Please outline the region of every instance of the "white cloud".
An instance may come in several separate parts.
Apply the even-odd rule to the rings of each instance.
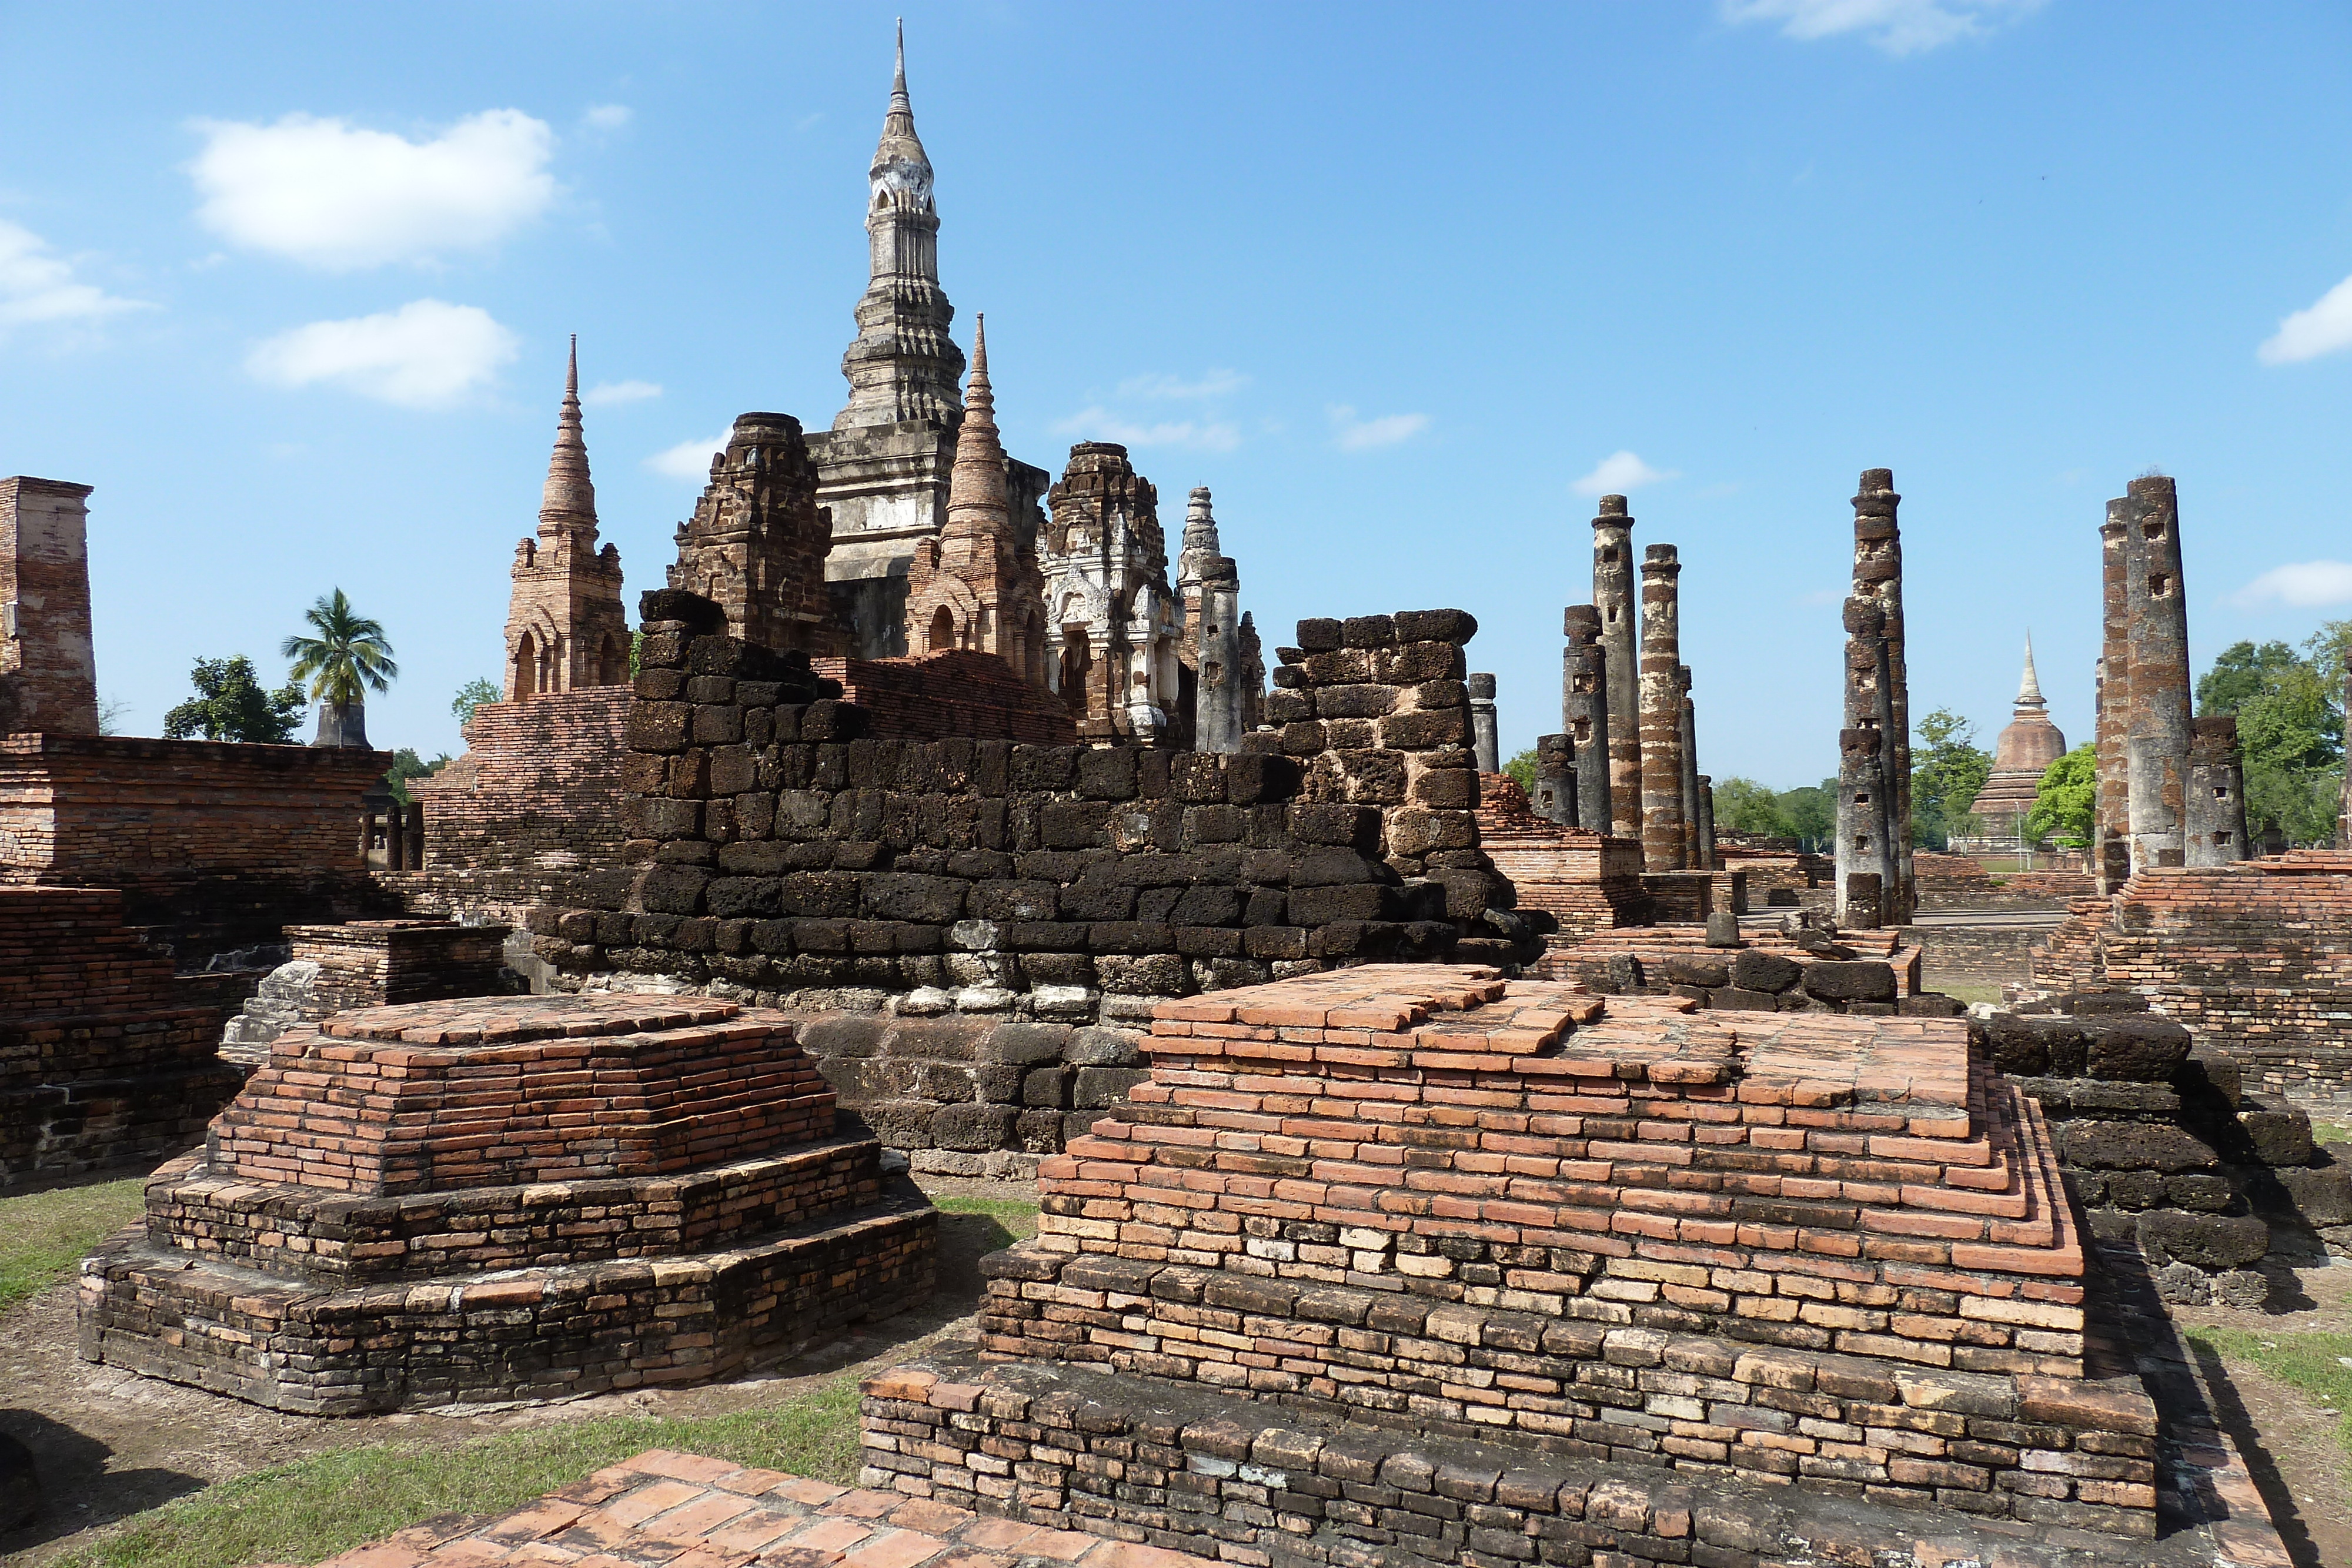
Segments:
[[[2281,364],[2303,361],[2352,347],[2352,277],[2347,277],[2329,290],[2313,306],[2283,318],[2276,332],[2258,347],[2258,358],[2265,364]]]
[[[125,311],[153,308],[142,302],[109,296],[98,286],[77,280],[71,263],[53,253],[49,245],[37,235],[13,223],[0,219],[0,330],[18,325],[66,323],[89,324]]]
[[[296,113],[269,125],[199,121],[207,142],[190,170],[203,201],[197,215],[206,226],[239,246],[337,270],[434,258],[446,251],[476,249],[496,244],[543,212],[555,198],[555,181],[545,170],[556,140],[548,125],[516,110],[495,110],[463,119],[436,139],[422,141]]]
[[[1777,22],[1785,37],[1806,41],[1856,32],[1866,34],[1868,42],[1888,54],[1901,56],[1933,48],[1966,37],[1982,35],[2039,8],[2043,0],[1721,0],[1720,13],[1728,23]]]
[[[634,118],[634,110],[627,106],[617,104],[594,105],[583,115],[583,122],[591,129],[602,131],[614,131],[626,127]]]
[[[1097,404],[1055,423],[1052,428],[1058,434],[1076,435],[1082,439],[1113,442],[1133,448],[1161,446],[1215,452],[1231,452],[1240,444],[1240,434],[1235,424],[1216,421],[1164,421],[1143,425],[1120,419]]]
[[[644,465],[650,470],[672,478],[695,481],[708,480],[712,456],[726,447],[732,427],[712,441],[688,440],[646,458]]]
[[[1362,451],[1402,442],[1425,429],[1430,423],[1427,414],[1412,413],[1359,419],[1355,408],[1348,405],[1331,405],[1327,410],[1339,447],[1347,451]]]
[[[617,382],[599,383],[581,394],[583,404],[589,406],[612,406],[657,398],[663,395],[664,388],[659,384],[638,380],[629,380]]]
[[[1656,470],[1629,450],[1621,449],[1600,462],[1591,472],[1573,482],[1571,488],[1580,495],[1629,494],[1636,489],[1678,477],[1677,472]]]
[[[247,369],[258,379],[293,388],[325,382],[377,400],[415,409],[450,404],[489,381],[499,367],[515,360],[519,340],[481,308],[427,298],[412,302],[395,311],[347,319],[312,322],[263,341],[247,355]]]
[[[1120,382],[1117,390],[1118,396],[1176,399],[1214,399],[1229,396],[1249,384],[1249,376],[1231,370],[1212,369],[1193,382],[1165,374],[1139,376]]]
[[[2252,609],[2273,602],[2296,608],[2315,608],[2352,602],[2352,563],[2324,559],[2307,562],[2285,564],[2266,571],[2231,596],[2237,607]]]

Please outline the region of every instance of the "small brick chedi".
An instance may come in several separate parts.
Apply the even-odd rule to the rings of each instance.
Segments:
[[[782,1015],[709,999],[625,996],[461,999],[358,1010],[288,1031],[196,1153],[163,1167],[148,1189],[145,1229],[106,1245],[83,1265],[80,1353],[89,1358],[302,1413],[351,1414],[487,1399],[537,1398],[731,1375],[853,1321],[887,1315],[927,1296],[931,1287],[935,1213],[903,1176],[885,1177],[872,1137],[836,1129],[835,1098]]]
[[[2102,1364],[2084,1325],[2084,1254],[2038,1107],[1996,1072],[1960,1019],[1686,1011],[1686,998],[1602,998],[1474,966],[1367,966],[1161,1004],[1150,1042],[1154,1065],[1120,1115],[1044,1164],[1040,1235],[992,1259],[979,1346],[887,1373],[866,1385],[866,1484],[1163,1546],[1298,1562],[1650,1563],[1867,1562],[1890,1542],[1937,1542],[1946,1557],[2042,1563],[2031,1543],[2056,1529],[2089,1561],[2145,1561],[2156,1525],[2157,1410],[2135,1376]]]

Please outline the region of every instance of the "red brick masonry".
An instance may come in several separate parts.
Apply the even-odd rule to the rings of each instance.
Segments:
[[[149,1186],[145,1231],[105,1246],[83,1266],[82,1354],[299,1412],[341,1414],[479,1399],[536,1397],[731,1375],[855,1320],[887,1316],[930,1291],[934,1213],[904,1177],[884,1178],[875,1139],[835,1135],[833,1097],[782,1016],[701,998],[622,996],[467,999],[362,1010],[287,1031],[246,1092],[216,1121],[205,1153],[165,1167]]]
[[[121,894],[110,889],[0,888],[0,1191],[115,1166],[154,1161],[187,1146],[244,1080],[241,1072],[214,1057],[224,1009],[193,996],[174,979],[171,958],[149,948],[121,923]]]
[[[1971,1051],[1963,1019],[1692,1011],[1687,998],[1609,998],[1465,967],[1393,966],[1348,969],[1161,1004],[1149,1046],[1154,1065],[1125,1112],[1045,1164],[1039,1237],[991,1260],[982,1350],[1284,1406],[1355,1427],[1504,1442],[1570,1458],[1791,1481],[1836,1496],[2143,1536],[2154,1534],[2156,1409],[2134,1378],[2084,1378],[2083,1252],[2038,1109]]]

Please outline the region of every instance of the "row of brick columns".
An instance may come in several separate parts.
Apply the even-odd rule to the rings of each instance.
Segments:
[[[413,801],[404,805],[395,802],[386,808],[369,803],[362,810],[357,845],[360,860],[364,866],[380,842],[383,846],[386,871],[423,870],[425,841],[424,804]]]

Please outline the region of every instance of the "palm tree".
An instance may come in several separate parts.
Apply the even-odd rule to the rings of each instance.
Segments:
[[[358,706],[363,702],[365,687],[383,693],[399,672],[379,622],[358,616],[339,587],[307,611],[304,618],[319,634],[314,637],[290,636],[282,643],[281,653],[292,661],[290,674],[295,681],[310,681],[311,697],[339,708]]]

